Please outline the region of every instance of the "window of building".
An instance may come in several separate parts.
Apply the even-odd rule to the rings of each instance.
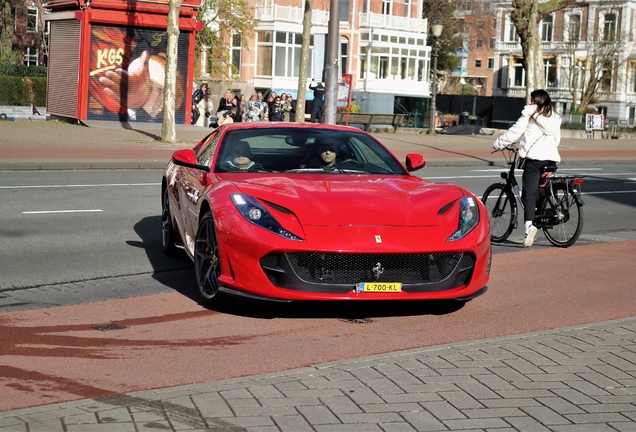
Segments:
[[[24,65],[29,66],[37,66],[38,64],[38,58],[39,52],[38,48],[32,47],[26,47],[25,52],[24,59],[23,57]]]
[[[541,38],[542,42],[551,42],[553,35],[553,18],[551,15],[543,18],[541,22]]]
[[[575,42],[579,41],[580,37],[581,23],[581,16],[577,14],[573,14],[568,16],[567,21],[566,35],[566,39],[571,42]]]
[[[273,45],[273,31],[257,31],[257,57],[258,61],[256,61],[256,75],[267,76],[272,76],[272,67]]]
[[[28,33],[37,33],[38,29],[38,9],[35,7],[27,7],[27,27],[26,29]]]
[[[600,87],[601,91],[607,92],[611,91],[612,85],[612,76],[613,72],[612,70],[612,66],[610,62],[605,62],[601,70]]]
[[[616,36],[616,29],[617,15],[612,12],[603,15],[603,40],[607,41],[611,41],[615,40]]]
[[[477,38],[475,41],[475,47],[478,48],[482,48],[483,44],[483,40],[481,38]]]
[[[345,37],[341,37],[340,48],[341,46],[341,59],[340,57],[341,65],[341,71],[343,74],[348,73],[348,39]]]
[[[491,37],[489,41],[489,49],[494,50],[496,45],[496,39],[495,37]]]
[[[551,88],[557,87],[557,77],[556,58],[548,58],[544,60],[545,74],[547,86]]]
[[[482,60],[480,59],[475,59],[474,63],[474,67],[477,68],[481,68],[482,66]]]
[[[392,15],[392,0],[383,0],[382,7],[382,14],[387,15]]]
[[[512,22],[508,16],[506,19],[506,26],[505,41],[508,42],[514,42],[518,40],[518,36],[517,34],[515,25]]]
[[[484,20],[482,19],[478,19],[477,22],[477,28],[481,28],[480,29],[484,28]]]
[[[404,17],[410,17],[411,1],[412,0],[404,0]]]
[[[257,43],[256,76],[298,77],[300,65],[300,53],[302,42],[302,34],[289,32],[257,31]],[[313,70],[313,36],[310,37],[309,70]]]
[[[525,70],[522,63],[522,60],[517,58],[518,59],[513,59],[514,63],[513,64],[513,72],[511,78],[511,86],[516,87],[521,87],[525,86]]]
[[[487,59],[487,68],[490,70],[494,69],[494,61],[495,59],[491,57]]]
[[[341,0],[340,7],[340,22],[347,22],[349,21],[349,17],[350,1],[348,0]]]
[[[424,68],[428,66],[429,55],[425,50],[414,49],[415,46],[424,46],[424,40],[411,38],[399,38],[397,43],[383,43],[380,37],[380,42],[374,43],[371,48],[362,47],[362,54],[360,64],[360,76],[364,79],[381,79],[421,81],[426,75]]]
[[[237,34],[232,34],[231,41],[231,68],[230,75],[234,77],[240,78],[241,68],[241,60],[242,44],[242,40],[241,35]]]

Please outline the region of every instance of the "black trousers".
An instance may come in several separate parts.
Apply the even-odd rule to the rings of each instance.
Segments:
[[[312,106],[311,116],[310,118],[310,122],[315,123],[321,123],[322,121],[322,114],[323,100],[319,99],[314,99]]]
[[[524,221],[533,221],[536,213],[536,201],[539,193],[539,189],[541,174],[540,170],[542,166],[551,165],[556,165],[556,163],[552,161],[542,160],[540,161],[526,158],[524,168],[522,179],[522,203],[524,207]]]

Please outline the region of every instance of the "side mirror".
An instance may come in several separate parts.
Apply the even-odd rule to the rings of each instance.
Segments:
[[[406,164],[407,171],[412,172],[422,168],[426,165],[425,159],[422,155],[410,153],[406,155]]]
[[[192,149],[176,150],[172,156],[172,162],[177,165],[196,169],[208,172],[210,171],[210,167],[203,165],[197,164],[195,152]]]

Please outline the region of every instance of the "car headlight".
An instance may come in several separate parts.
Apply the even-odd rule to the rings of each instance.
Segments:
[[[267,209],[251,196],[240,194],[231,194],[231,199],[238,210],[245,219],[251,223],[276,234],[289,240],[304,241],[302,238],[284,229],[276,219],[271,215]]]
[[[463,196],[460,200],[460,210],[458,228],[446,241],[453,241],[460,240],[476,227],[479,221],[479,209],[475,198],[471,196]]]

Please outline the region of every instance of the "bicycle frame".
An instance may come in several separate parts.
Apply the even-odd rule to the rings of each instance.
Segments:
[[[517,204],[523,209],[523,205],[521,199],[521,189],[515,177],[515,171],[518,158],[518,149],[513,147],[507,148],[509,152],[508,154],[504,153],[509,169],[508,172],[501,172],[500,175],[504,181],[500,183],[504,186],[504,190],[509,190],[516,198],[514,203],[512,203],[512,208],[511,210],[513,214],[514,220],[513,228],[516,229],[518,225],[518,209]]]
[[[545,186],[541,188],[537,202],[537,210],[542,214],[536,213],[534,223],[539,228],[550,228],[562,222],[558,217],[562,217],[560,210],[563,200],[567,198],[567,194],[570,194],[574,197],[577,205],[583,206],[584,202],[581,196],[581,190],[580,185],[584,182],[583,176],[577,175],[553,175],[548,178]],[[558,201],[556,197],[555,188],[560,185],[563,185],[568,193]],[[551,210],[551,212],[546,212],[546,210]]]
[[[547,178],[545,186],[539,187],[539,195],[537,198],[537,212],[549,207],[552,211],[549,215],[536,213],[534,222],[537,228],[549,228],[561,222],[554,219],[554,215],[557,211],[560,203],[556,201],[554,190],[555,184],[562,184],[566,185],[566,189],[574,198],[579,206],[584,205],[580,187],[583,182],[583,176],[577,175],[557,175],[553,174]],[[514,218],[513,228],[517,229],[519,213],[518,206],[523,209],[523,203],[521,200],[521,189],[515,176],[515,172],[519,158],[519,149],[516,147],[508,147],[500,151],[504,152],[504,157],[509,167],[508,172],[501,172],[501,177],[504,181],[499,184],[503,185],[504,190],[509,190],[515,198],[515,201],[511,210]],[[543,200],[547,201],[546,205],[543,205]],[[496,206],[499,207],[499,201]]]

